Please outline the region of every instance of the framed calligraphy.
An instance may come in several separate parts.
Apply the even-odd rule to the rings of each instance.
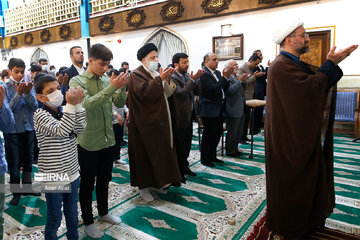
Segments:
[[[160,14],[162,17],[163,21],[174,21],[182,16],[184,9],[183,5],[182,5],[181,1],[178,1],[170,0],[166,5],[162,6],[162,10],[161,10]]]
[[[17,47],[18,43],[18,40],[16,36],[12,36],[10,39],[10,47],[14,48]]]
[[[208,13],[217,14],[225,10],[226,9],[228,9],[229,5],[230,4],[232,0],[203,0],[201,7],[203,8],[204,12],[204,13]]]
[[[50,39],[51,35],[49,30],[45,29],[43,30],[42,30],[40,34],[40,39],[41,37],[42,42],[48,42]]]
[[[114,27],[115,22],[113,16],[109,16],[107,15],[103,17],[99,20],[99,22],[98,26],[100,31],[103,32],[107,32],[111,31]]]
[[[129,27],[138,27],[143,24],[144,24],[146,17],[144,10],[140,10],[136,9],[132,11],[128,14],[128,15],[126,20],[128,24]]]
[[[25,44],[30,45],[33,43],[33,37],[31,33],[26,33],[24,37],[24,40]]]
[[[69,27],[71,26],[66,25],[62,25],[64,26],[61,26],[59,30],[59,34],[62,39],[66,39],[70,37],[72,32],[71,28]]]

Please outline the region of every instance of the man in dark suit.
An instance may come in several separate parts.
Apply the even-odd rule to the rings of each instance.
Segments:
[[[215,167],[214,161],[215,162],[223,163],[224,162],[216,158],[216,150],[221,136],[223,123],[223,115],[225,108],[225,96],[224,91],[229,85],[227,78],[231,75],[233,68],[231,67],[225,68],[223,72],[224,78],[217,69],[219,60],[215,53],[209,53],[204,56],[205,72],[200,79],[200,81],[202,88],[199,105],[200,111],[200,115],[202,119],[204,127],[203,136],[201,144],[201,163],[206,166]]]
[[[198,70],[194,76],[192,71],[190,76],[188,73],[189,62],[187,53],[176,53],[173,57],[172,62],[176,70],[176,72],[169,78],[176,84],[176,88],[173,94],[169,99],[169,103],[171,111],[173,128],[176,152],[180,170],[183,179],[185,181],[184,174],[196,176],[196,173],[192,172],[189,167],[189,163],[187,160],[191,149],[192,135],[193,130],[192,123],[192,112],[193,108],[194,94],[199,95],[200,88],[198,79],[204,74],[205,70]]]
[[[74,46],[70,48],[70,57],[73,64],[68,68],[67,68],[61,72],[61,76],[58,78],[61,85],[61,89],[64,96],[66,96],[65,95],[69,88],[68,84],[72,78],[78,75],[81,75],[86,69],[87,68],[83,67],[84,58],[84,54],[81,47],[79,46]],[[65,98],[64,99],[64,104],[66,103]]]
[[[229,80],[229,87],[225,90],[226,100],[226,123],[227,129],[226,142],[225,147],[227,156],[235,157],[239,157],[241,154],[238,149],[238,144],[240,143],[243,123],[245,110],[245,94],[243,84],[250,75],[246,73],[240,76],[240,74],[236,75],[239,67],[235,60],[231,59],[226,62],[225,68],[230,67],[234,67],[234,72],[230,75]]]
[[[265,74],[256,78],[256,84],[254,96],[254,99],[264,100],[265,95],[266,97],[267,75],[268,67],[265,68],[260,64],[253,70],[256,72],[264,72]],[[264,107],[256,107],[254,111],[254,128],[253,133],[256,134],[260,133]],[[260,62],[261,64],[263,57],[261,50],[256,50],[252,53],[260,57]],[[271,63],[269,59],[268,64],[269,67]]]

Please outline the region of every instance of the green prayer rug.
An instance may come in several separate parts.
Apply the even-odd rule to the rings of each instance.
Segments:
[[[121,218],[122,222],[116,226],[97,220],[96,197],[93,193],[93,213],[95,217],[95,223],[105,234],[102,239],[170,239],[174,240],[193,239],[245,239],[253,231],[253,227],[265,213],[266,209],[264,138],[258,134],[254,139],[254,159],[249,160],[250,145],[239,145],[240,149],[244,154],[237,158],[221,157],[218,150],[218,158],[225,160],[224,164],[216,163],[216,168],[209,168],[200,164],[200,157],[197,132],[195,127],[191,151],[189,159],[191,169],[198,174],[194,177],[187,176],[188,181],[179,188],[171,187],[166,195],[154,193],[155,201],[147,203],[140,198],[138,189],[130,186],[130,179],[129,166],[117,164],[113,169],[113,177],[109,187],[109,212]],[[336,200],[336,207],[333,213],[326,221],[327,227],[340,230],[349,233],[360,235],[360,143],[353,143],[350,138],[345,135],[335,135],[335,160],[334,169]],[[5,212],[4,238],[17,239],[43,239],[44,227],[46,220],[46,205],[44,193],[41,197],[23,196],[18,206],[11,206]],[[57,234],[60,239],[66,239],[66,226],[64,216]],[[91,239],[85,235],[79,204],[79,231],[80,239]],[[121,159],[128,163],[127,147],[123,147],[121,151]],[[11,201],[11,194],[7,192],[5,202]],[[10,176],[6,173],[6,182]],[[232,219],[236,224],[230,224]],[[37,171],[36,165],[33,171]]]

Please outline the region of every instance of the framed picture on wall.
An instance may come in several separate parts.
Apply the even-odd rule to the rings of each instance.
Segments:
[[[242,60],[243,58],[243,34],[237,34],[239,35],[213,37],[213,52],[217,54],[219,60],[230,60],[228,59]]]

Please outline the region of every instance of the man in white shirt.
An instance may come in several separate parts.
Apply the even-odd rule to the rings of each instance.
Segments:
[[[61,89],[64,97],[69,88],[68,84],[70,80],[74,77],[78,75],[80,75],[87,69],[83,66],[84,58],[84,54],[81,47],[79,46],[74,46],[70,48],[70,57],[72,61],[73,64],[68,68],[62,71],[61,74],[58,79],[61,86]],[[65,98],[63,104],[66,104]]]

